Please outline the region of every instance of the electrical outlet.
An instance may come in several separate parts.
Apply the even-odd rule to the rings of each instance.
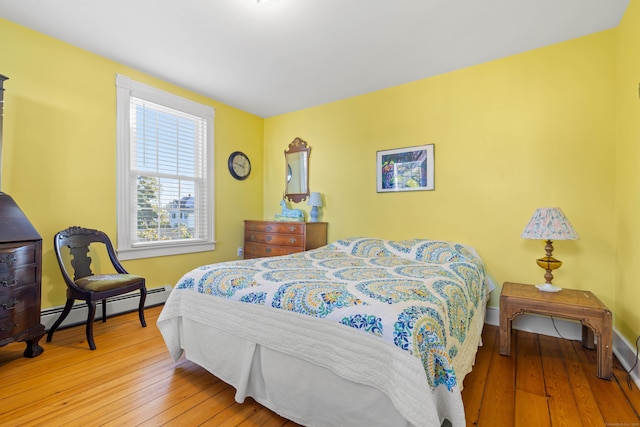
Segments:
[[[237,250],[237,256],[239,257],[243,257],[244,253],[244,251],[243,247],[238,247]]]

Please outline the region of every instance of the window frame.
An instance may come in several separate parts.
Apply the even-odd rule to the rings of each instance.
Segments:
[[[117,102],[117,121],[117,248],[119,259],[126,260],[191,253],[215,250],[214,221],[214,125],[215,110],[212,106],[204,105],[131,79],[123,75],[116,75]],[[135,214],[137,206],[137,182],[132,178],[131,169],[130,112],[131,96],[140,99],[202,118],[206,121],[206,186],[207,198],[205,210],[208,221],[206,227],[206,238],[181,241],[135,242]]]

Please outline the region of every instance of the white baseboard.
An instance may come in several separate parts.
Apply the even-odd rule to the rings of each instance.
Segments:
[[[515,318],[512,323],[512,328],[529,332],[561,338],[576,340],[582,340],[581,324],[576,321],[555,317],[543,316],[532,314],[522,314]],[[627,372],[632,367],[637,359],[635,345],[630,344],[614,327],[613,332],[613,352]],[[499,327],[499,308],[493,307],[487,307],[485,321],[485,323]],[[638,361],[631,373],[631,378],[640,389],[640,361]]]
[[[137,310],[139,302],[139,291],[136,291],[107,299],[107,316],[112,316],[114,315]],[[87,315],[87,304],[83,301],[76,301],[69,314],[60,327],[61,328],[86,323]],[[163,287],[148,289],[144,307],[150,307],[156,305],[162,304],[167,300],[172,288],[169,284]],[[56,307],[48,308],[41,311],[41,322],[48,331],[58,318],[63,310],[64,306],[58,306]],[[101,303],[99,303],[96,309],[96,318],[101,320],[102,312]]]
[[[639,389],[640,387],[640,362],[638,359],[636,352],[635,343],[632,345],[614,329],[613,338],[613,351],[623,367],[627,372],[633,365],[633,369],[631,372],[631,377]]]

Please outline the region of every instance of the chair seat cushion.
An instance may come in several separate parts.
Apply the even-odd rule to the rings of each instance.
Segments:
[[[104,291],[122,287],[139,281],[143,280],[143,277],[130,274],[102,274],[100,275],[94,275],[81,278],[75,281],[76,285],[81,288],[92,291]]]

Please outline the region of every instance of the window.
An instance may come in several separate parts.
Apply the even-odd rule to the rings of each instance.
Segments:
[[[118,255],[121,260],[204,251],[214,249],[213,222],[213,127],[214,110],[211,106],[202,105],[118,75],[116,79],[117,94],[118,194]]]

